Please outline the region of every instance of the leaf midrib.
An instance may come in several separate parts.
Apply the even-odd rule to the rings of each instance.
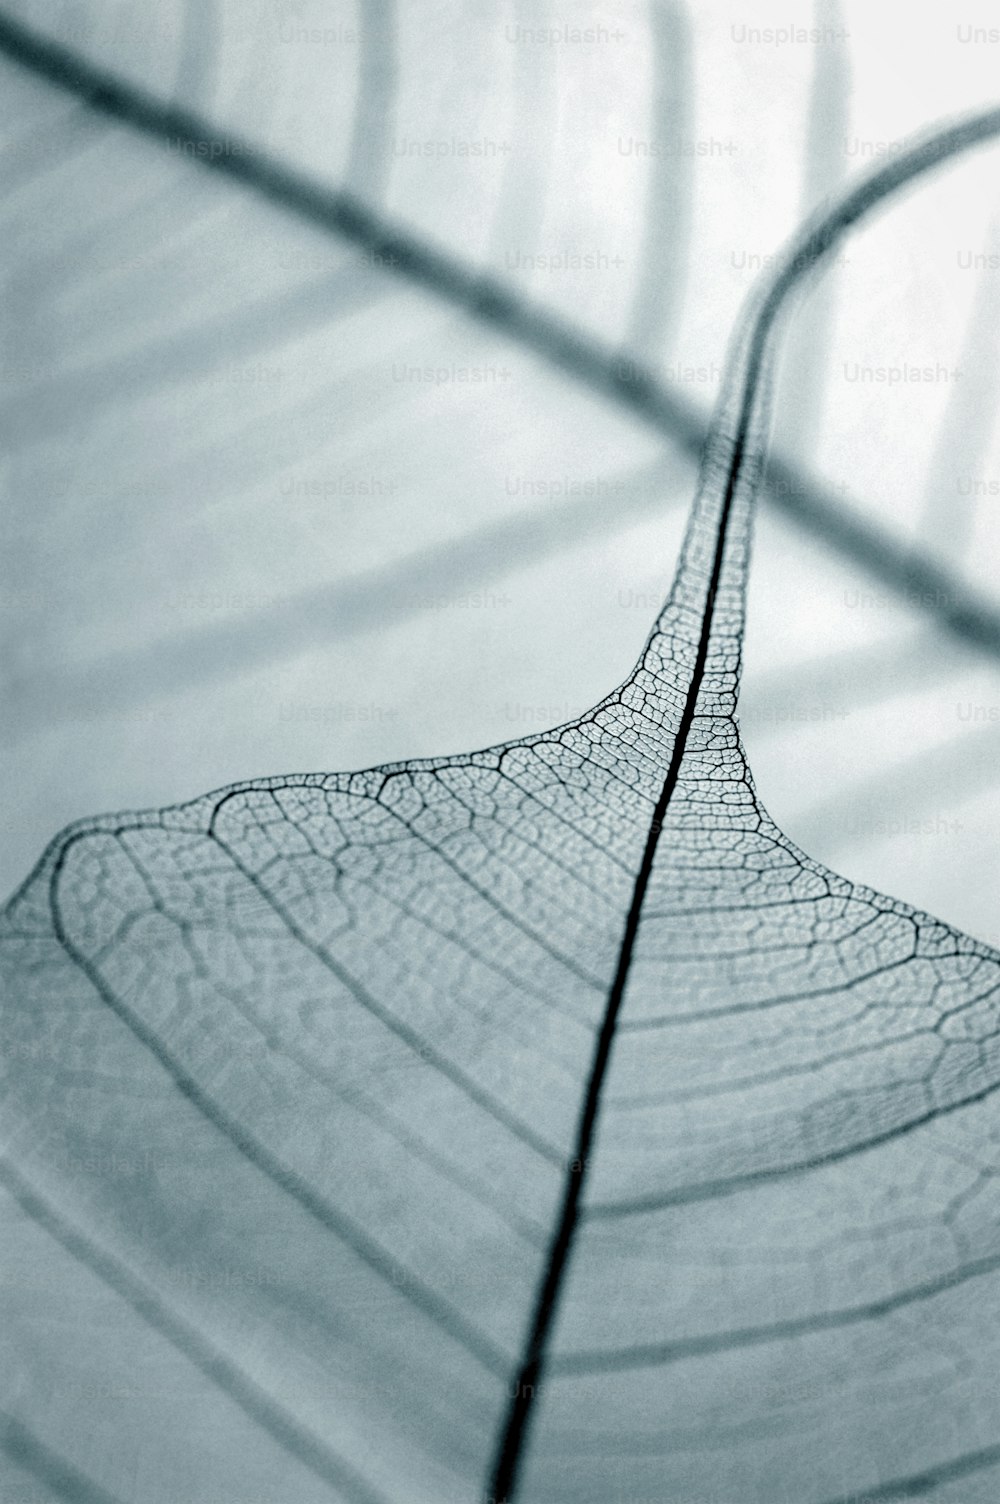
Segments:
[[[580,1206],[613,1041],[630,970],[644,902],[667,810],[676,789],[705,674],[732,508],[743,470],[751,418],[756,398],[768,323],[762,318],[754,332],[736,438],[728,467],[711,574],[707,589],[696,656],[667,771],[652,816],[624,927],[615,976],[609,994],[582,1104],[574,1151],[568,1167],[561,1209],[552,1240],[545,1273],[539,1288],[527,1344],[507,1411],[489,1495],[500,1501],[513,1500],[518,1470],[544,1365],[547,1346],[579,1220]]]
[[[769,340],[784,307],[795,288],[830,253],[847,232],[893,191],[963,150],[1000,134],[999,108],[943,128],[852,187],[830,210],[809,223],[791,243],[756,307],[748,335],[746,360],[739,400],[739,413],[718,516],[714,557],[704,603],[697,653],[666,776],[653,814],[623,934],[616,973],[609,996],[583,1101],[573,1160],[569,1162],[562,1205],[536,1301],[525,1352],[508,1406],[489,1494],[501,1504],[514,1504],[519,1467],[546,1360],[546,1349],[572,1249],[604,1083],[647,890],[664,819],[677,784],[705,673],[733,503],[746,464],[752,504],[767,443],[766,415],[762,415],[754,444],[749,441]],[[725,438],[725,400],[711,437]],[[730,374],[739,373],[739,342],[731,355]],[[694,518],[701,498],[696,496]],[[711,460],[711,438],[706,457]]]

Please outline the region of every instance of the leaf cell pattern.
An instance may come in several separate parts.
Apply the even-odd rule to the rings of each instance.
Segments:
[[[735,717],[752,508],[764,463],[771,350],[789,296],[856,220],[919,174],[1000,131],[997,112],[943,129],[877,172],[804,230],[739,329],[676,580],[634,673],[587,715],[557,728],[463,756],[237,785],[180,808],[84,821],[57,838],[3,917],[6,1235],[12,1269],[11,1372],[0,1433],[12,1472],[61,1499],[157,1497],[106,1437],[136,1437],[134,1469],[154,1463],[176,1499],[344,1501],[626,1501],[630,1504],[846,1504],[847,1499],[992,1499],[1000,1466],[995,1288],[1000,1269],[994,1093],[1000,1083],[996,1020],[1000,956],[929,917],[828,872],[785,839],[757,800]]]

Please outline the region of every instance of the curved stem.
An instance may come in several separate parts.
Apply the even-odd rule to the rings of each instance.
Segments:
[[[520,1364],[509,1387],[510,1399],[499,1440],[488,1494],[500,1504],[513,1504],[538,1392],[544,1376],[552,1332],[582,1213],[582,1196],[595,1139],[602,1092],[634,952],[643,905],[666,812],[675,789],[709,662],[719,598],[741,615],[726,622],[730,640],[741,637],[751,507],[765,457],[769,357],[781,316],[791,295],[858,221],[894,192],[943,161],[1000,134],[1000,108],[940,129],[856,185],[835,205],[807,223],[791,243],[761,294],[754,298],[731,353],[720,406],[712,427],[702,483],[696,498],[675,585],[640,666],[647,661],[665,618],[697,584],[702,602],[697,651],[669,763],[652,818],[623,933],[618,960],[581,1105],[576,1138]],[[703,562],[705,535],[710,529],[715,539],[710,571]],[[728,542],[735,507],[740,507],[732,548]],[[733,694],[738,669],[732,668]]]

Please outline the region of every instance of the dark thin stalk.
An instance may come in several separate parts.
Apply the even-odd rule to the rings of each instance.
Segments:
[[[489,1494],[497,1504],[512,1504],[547,1357],[547,1349],[581,1214],[581,1202],[614,1036],[633,956],[644,902],[666,813],[677,784],[705,673],[733,503],[745,474],[752,501],[767,442],[766,423],[759,414],[765,362],[772,333],[794,289],[817,267],[849,229],[893,191],[955,154],[1000,134],[1000,109],[940,130],[856,186],[833,209],[807,225],[793,243],[760,302],[751,330],[739,414],[718,517],[715,552],[705,600],[696,658],[665,778],[653,814],[625,925],[618,960],[583,1099],[576,1139],[546,1266],[537,1293],[533,1318],[499,1441]],[[725,440],[726,414],[724,405],[715,428],[718,439]],[[734,366],[742,354],[738,344],[733,357]]]

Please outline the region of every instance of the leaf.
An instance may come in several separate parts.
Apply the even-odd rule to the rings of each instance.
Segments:
[[[65,1498],[175,1497],[387,1500],[810,1500],[923,1497],[954,1478],[996,1481],[996,1173],[991,1142],[1000,956],[925,915],[835,876],[790,844],[754,794],[735,719],[751,509],[764,458],[769,358],[780,314],[802,278],[886,195],[957,152],[1000,133],[1000,111],[942,129],[853,189],[795,241],[738,334],[675,584],[632,676],[587,714],[552,730],[463,756],[237,785],[180,808],[81,822],[59,837],[5,913],[7,1095],[4,1170],[13,1301],[4,1439],[13,1467]]]

